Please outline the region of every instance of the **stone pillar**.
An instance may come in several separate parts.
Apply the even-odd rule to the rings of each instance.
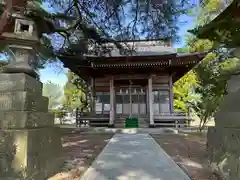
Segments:
[[[228,94],[224,96],[224,98],[219,107],[219,111],[215,115],[215,127],[211,127],[208,129],[207,142],[207,150],[210,163],[210,166],[214,172],[221,176],[223,179],[230,180],[240,180],[240,142],[240,108],[239,104],[240,100],[240,75],[234,75],[228,82],[227,90]]]
[[[114,80],[112,76],[112,79],[110,81],[110,116],[109,127],[114,127],[115,112],[115,108],[114,106],[115,102],[114,98],[115,100],[115,93],[114,84]]]
[[[153,110],[153,103],[152,88],[152,76],[149,76],[148,79],[148,112],[150,125],[148,126],[153,127],[154,127],[154,123]]]
[[[174,113],[174,101],[173,88],[172,75],[169,75],[169,98],[170,102],[169,100],[170,106],[170,113]]]
[[[26,179],[43,180],[57,172],[62,164],[61,155],[62,146],[59,128],[54,127],[54,114],[48,112],[48,98],[42,96],[42,83],[35,79],[36,75],[31,68],[27,64],[28,56],[25,48],[20,54],[21,49],[17,49],[16,61],[9,64],[4,70],[5,73],[0,74],[0,174],[3,179]]]

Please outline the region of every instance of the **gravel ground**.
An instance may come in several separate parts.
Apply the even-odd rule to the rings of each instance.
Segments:
[[[173,134],[163,134],[159,135],[152,135],[155,140],[180,167],[190,176],[192,180],[222,180],[211,172],[207,165],[208,165],[206,149],[206,137],[202,135],[196,134]],[[60,172],[48,180],[79,180],[81,176],[84,172],[92,163],[97,156],[102,150],[109,141],[114,134],[85,134],[78,132],[66,133],[67,131],[63,133],[62,142],[63,140],[63,156],[65,161],[63,166]]]
[[[152,136],[156,141],[177,164],[189,175],[192,180],[221,180],[221,179],[211,172],[209,168],[208,169],[208,164],[206,148],[206,137],[205,135],[195,134],[179,134],[177,135],[152,135]]]
[[[68,134],[65,132],[62,138],[63,146],[63,152],[64,164],[60,172],[54,176],[48,179],[49,180],[79,180],[81,176],[87,168],[91,165],[94,160],[102,150],[114,134],[82,134],[78,132],[68,133]]]

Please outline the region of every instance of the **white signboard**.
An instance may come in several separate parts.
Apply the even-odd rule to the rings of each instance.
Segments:
[[[96,103],[95,109],[96,107],[95,111],[96,109],[96,114],[101,114],[102,112],[102,103]]]
[[[116,113],[118,114],[122,114],[122,104],[116,104]]]

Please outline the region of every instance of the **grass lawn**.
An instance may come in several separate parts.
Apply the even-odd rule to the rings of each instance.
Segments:
[[[206,149],[206,134],[194,133],[190,134],[186,134],[166,135],[168,134],[162,135],[152,135],[152,136],[156,141],[177,164],[190,176],[192,180],[221,180],[221,179],[211,172],[209,168],[208,167],[208,161]]]

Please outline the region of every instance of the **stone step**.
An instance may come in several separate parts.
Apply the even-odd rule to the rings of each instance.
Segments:
[[[114,122],[114,126],[117,128],[124,128],[125,126],[125,122]],[[147,123],[139,122],[139,124],[138,124],[140,128],[147,128],[149,125]]]

